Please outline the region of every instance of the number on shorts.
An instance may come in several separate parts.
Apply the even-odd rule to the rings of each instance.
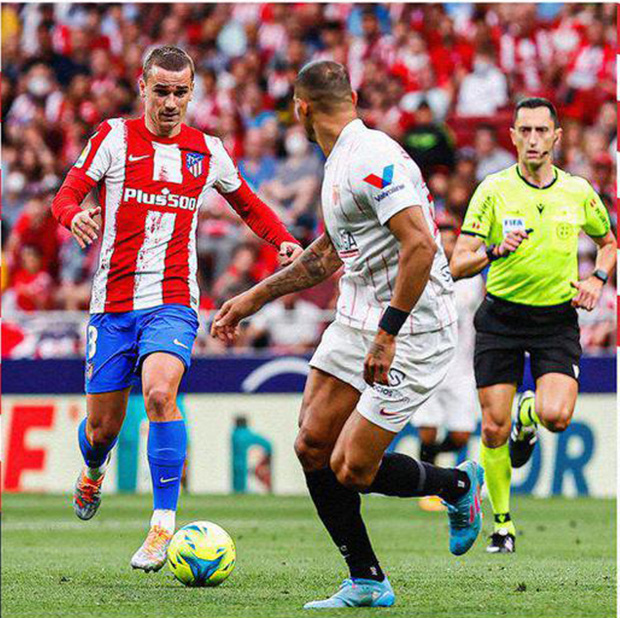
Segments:
[[[87,356],[89,360],[93,358],[96,352],[96,346],[98,334],[97,328],[89,324],[87,334],[87,345],[88,349],[87,352]]]

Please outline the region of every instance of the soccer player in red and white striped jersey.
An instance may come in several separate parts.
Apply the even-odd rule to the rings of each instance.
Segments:
[[[252,230],[278,249],[284,262],[292,261],[302,250],[272,211],[249,189],[219,139],[183,124],[193,89],[194,66],[190,57],[178,47],[154,48],[145,61],[139,88],[146,112],[138,119],[115,118],[102,123],[67,176],[52,205],[54,216],[70,231],[83,249],[102,235],[100,259],[92,290],[86,369],[87,416],[80,425],[78,438],[85,463],[74,492],[74,509],[80,519],[91,519],[101,500],[101,486],[110,454],[122,425],[132,384],[141,378],[150,426],[147,451],[154,489],[154,511],[147,539],[131,560],[132,567],[147,571],[160,569],[166,560],[166,547],[174,531],[181,474],[186,452],[186,428],[175,402],[179,383],[191,360],[191,350],[197,332],[199,296],[197,280],[196,234],[198,212],[211,188],[221,193]],[[80,205],[91,189],[97,192],[99,207],[83,210]]]

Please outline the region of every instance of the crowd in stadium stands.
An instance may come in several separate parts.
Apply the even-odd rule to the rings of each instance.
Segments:
[[[137,84],[144,55],[156,44],[182,45],[195,60],[197,70],[194,101],[190,104],[188,124],[221,137],[245,178],[305,245],[321,232],[320,193],[323,156],[294,121],[292,85],[299,68],[312,59],[332,59],[346,64],[359,95],[359,112],[365,122],[394,136],[422,167],[439,215],[459,225],[476,184],[486,176],[515,162],[509,135],[512,105],[522,96],[538,95],[552,98],[560,111],[564,136],[555,158],[560,167],[589,179],[608,205],[615,227],[616,77],[616,12],[614,4],[362,4],[5,4],[2,8],[2,104],[3,152],[2,168],[3,310],[87,309],[91,281],[97,261],[96,247],[81,252],[67,231],[57,225],[50,212],[51,198],[99,122],[111,117],[141,115]],[[202,309],[214,309],[225,299],[245,289],[278,267],[274,250],[257,241],[218,194],[214,191],[197,227]],[[301,320],[313,313],[308,304],[325,309],[333,306],[336,284],[333,280],[318,289],[280,303],[267,318],[258,321],[245,340],[252,345],[292,345],[285,333],[270,333],[270,321],[297,311]],[[615,347],[615,291],[610,284],[595,312],[583,316],[583,342],[589,351],[610,351]],[[595,246],[584,237],[581,249],[582,274],[592,270]],[[310,348],[320,333],[319,329],[299,344]],[[203,350],[216,345],[204,338]]]

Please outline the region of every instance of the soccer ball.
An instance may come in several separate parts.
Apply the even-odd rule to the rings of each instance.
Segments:
[[[233,541],[226,531],[216,524],[206,521],[197,521],[189,524],[179,529],[173,537],[169,545],[167,553],[169,568],[177,579],[186,586],[195,587],[211,587],[219,585],[230,575],[234,568],[236,559],[236,549]]]

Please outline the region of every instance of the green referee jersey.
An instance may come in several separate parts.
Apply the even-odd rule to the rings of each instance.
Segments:
[[[578,279],[578,236],[581,229],[593,237],[603,237],[610,231],[610,222],[607,209],[588,181],[554,167],[555,180],[545,188],[538,188],[526,181],[515,165],[489,176],[478,186],[470,202],[461,232],[479,237],[488,245],[501,243],[507,233],[520,229],[534,230],[515,252],[491,264],[486,287],[491,294],[512,302],[535,306],[547,306],[568,302],[576,293],[569,283]]]

